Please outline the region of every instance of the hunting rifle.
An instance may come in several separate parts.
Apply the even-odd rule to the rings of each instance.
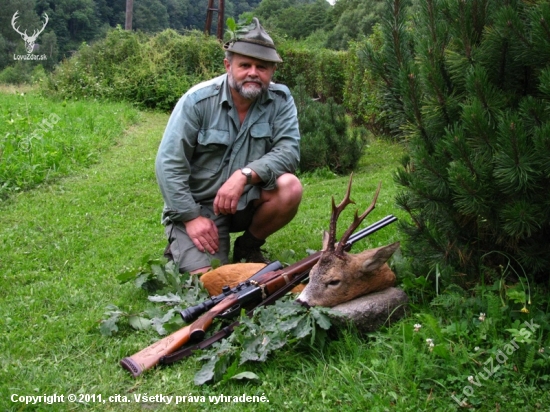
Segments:
[[[188,325],[131,356],[125,358],[120,361],[121,366],[126,369],[135,377],[158,364],[169,364],[189,355],[195,350],[204,349],[219,340],[229,335],[239,323],[238,321],[232,323],[221,330],[208,339],[203,341],[206,332],[216,317],[229,317],[240,312],[241,307],[256,303],[256,307],[270,304],[290,290],[295,285],[307,277],[310,270],[319,259],[321,252],[317,252],[283,269],[272,270],[266,272],[264,268],[246,281],[231,289],[226,288],[222,294],[209,299],[201,304],[181,311],[183,320],[194,319],[202,313],[206,312],[195,321]],[[360,240],[397,220],[393,215],[389,215],[351,236],[347,242],[344,249],[349,250],[354,243]],[[189,342],[194,343],[191,347],[176,351]],[[253,309],[247,314],[252,315]]]

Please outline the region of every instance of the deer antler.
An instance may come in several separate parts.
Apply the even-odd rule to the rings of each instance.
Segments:
[[[18,11],[16,11],[12,18],[12,21],[11,21],[13,29],[19,34],[22,36],[27,36],[26,31],[26,29],[24,33],[23,33],[19,31],[19,27],[16,28],[15,26],[16,20],[18,17]]]
[[[18,15],[18,11],[16,11],[13,16],[11,21],[13,29],[25,39],[29,39],[36,40],[36,39],[40,33],[41,34],[44,30],[49,20],[48,14],[44,13],[45,19],[43,26],[40,30],[34,30],[32,35],[30,36],[27,35],[27,31],[23,32],[19,31],[19,27],[15,27],[16,21],[19,16]]]
[[[36,39],[37,38],[39,34],[43,32],[49,20],[48,14],[44,13],[45,19],[45,21],[42,28],[38,31],[36,33],[36,30],[34,31],[32,36],[30,37],[34,39]]]
[[[357,228],[366,217],[375,207],[376,203],[381,187],[381,182],[380,182],[377,189],[373,199],[370,205],[360,217],[355,210],[354,220],[353,222],[343,235],[334,252],[335,256],[344,257],[344,248],[348,240],[351,235]],[[346,195],[349,199],[349,194],[351,187],[351,176],[347,195]]]
[[[337,206],[335,205],[334,196],[332,198],[332,212],[330,220],[329,233],[329,237],[326,251],[335,252],[336,230],[336,225],[340,214],[345,208],[348,204],[355,203],[350,198],[352,182],[353,172],[350,177],[346,194],[344,198],[341,203]]]

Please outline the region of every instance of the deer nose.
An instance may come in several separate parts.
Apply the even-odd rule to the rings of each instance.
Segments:
[[[295,301],[295,303],[297,303],[306,308],[307,309],[309,309],[311,306],[306,302],[299,299],[301,298],[297,298]]]

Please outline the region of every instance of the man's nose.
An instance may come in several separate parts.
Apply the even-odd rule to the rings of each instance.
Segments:
[[[252,65],[251,65],[248,72],[248,75],[252,77],[257,77],[258,75],[256,66]]]

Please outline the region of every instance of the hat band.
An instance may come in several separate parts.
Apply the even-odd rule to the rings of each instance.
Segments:
[[[255,39],[242,38],[240,39],[236,39],[229,42],[231,43],[235,43],[240,41],[242,42],[246,42],[256,44],[273,49],[275,49],[275,46],[271,43],[266,42],[261,40]]]

